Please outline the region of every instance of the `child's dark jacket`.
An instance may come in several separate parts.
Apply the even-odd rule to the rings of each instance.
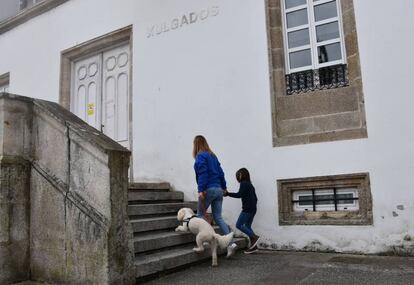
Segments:
[[[241,198],[242,200],[242,211],[244,212],[251,213],[255,213],[256,211],[257,200],[258,200],[256,195],[254,186],[249,182],[244,182],[244,181],[240,183],[239,193],[232,193],[228,192],[228,196],[235,198]]]

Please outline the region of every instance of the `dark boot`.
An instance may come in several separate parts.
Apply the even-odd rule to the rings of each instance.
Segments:
[[[254,249],[252,248],[257,247],[258,239],[259,241],[260,237],[256,235],[252,235],[254,236],[250,237],[250,240],[251,244],[249,249]]]
[[[243,252],[246,254],[250,254],[258,251],[258,247],[256,246],[252,247],[247,250]]]

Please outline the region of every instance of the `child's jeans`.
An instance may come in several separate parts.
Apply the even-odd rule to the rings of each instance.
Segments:
[[[226,235],[230,233],[229,227],[225,222],[222,217],[223,190],[218,187],[214,187],[206,189],[206,196],[203,201],[199,199],[198,203],[197,216],[201,218],[204,216],[205,212],[211,204],[212,210],[213,218],[215,222],[220,228],[222,234]]]
[[[249,213],[247,212],[242,211],[237,221],[236,226],[238,229],[250,237],[254,236],[255,234],[252,229],[251,226],[256,212]]]

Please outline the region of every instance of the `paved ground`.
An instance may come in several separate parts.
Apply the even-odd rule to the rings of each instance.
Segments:
[[[350,284],[354,285],[361,284],[393,284],[414,284],[414,257],[392,257],[316,253],[262,251],[255,254],[247,255],[240,253],[230,260],[219,257],[219,268],[211,268],[210,262],[201,264],[145,282],[146,285],[161,285],[198,284],[202,285],[213,284],[237,285],[248,284],[266,285],[283,284]]]

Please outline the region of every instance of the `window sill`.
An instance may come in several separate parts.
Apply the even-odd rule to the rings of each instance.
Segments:
[[[314,212],[306,211],[304,212],[295,212],[291,215],[289,220],[280,220],[280,225],[368,225],[372,224],[372,221],[367,221],[359,211],[320,211]]]
[[[282,147],[296,145],[300,145],[314,143],[330,142],[346,140],[363,139],[369,138],[366,127],[361,128],[351,129],[344,130],[333,131],[309,134],[297,135],[288,136],[284,137],[273,137],[273,147]]]
[[[29,8],[24,10],[18,14],[1,22],[0,23],[0,35],[28,21],[33,18],[42,14],[70,0],[45,0]]]

